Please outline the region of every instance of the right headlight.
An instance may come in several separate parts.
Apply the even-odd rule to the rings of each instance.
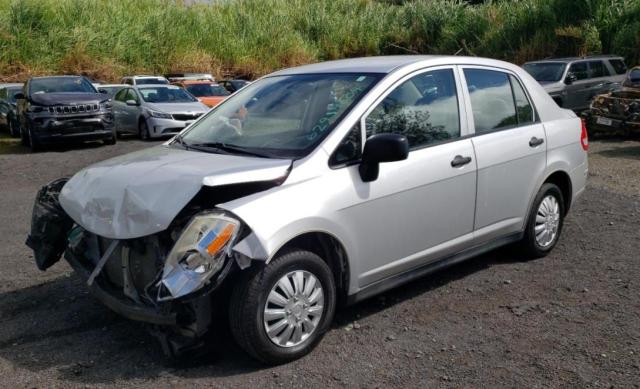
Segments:
[[[178,239],[167,257],[165,263],[158,297],[159,301],[178,298],[194,292],[203,287],[212,276],[219,272],[223,265],[225,257],[230,254],[230,247],[240,228],[240,222],[235,219],[221,213],[210,213],[195,216]],[[163,289],[167,291],[168,295],[162,295]]]

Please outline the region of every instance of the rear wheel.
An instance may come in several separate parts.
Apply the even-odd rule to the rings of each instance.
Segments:
[[[229,318],[232,332],[237,343],[251,356],[267,364],[280,364],[299,358],[307,354],[317,345],[332,322],[335,310],[336,296],[334,280],[330,269],[326,263],[314,253],[301,250],[295,250],[284,253],[265,266],[245,273],[241,281],[237,283],[232,295]]]
[[[546,256],[556,245],[560,236],[563,224],[565,212],[563,195],[560,189],[555,184],[549,183],[545,183],[541,188],[535,198],[528,218],[524,236],[522,242],[522,247],[526,255],[531,258],[538,258]]]

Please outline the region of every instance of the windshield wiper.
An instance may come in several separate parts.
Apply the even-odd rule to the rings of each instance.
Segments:
[[[182,139],[181,144],[188,148],[198,149],[199,150],[206,151],[206,149],[215,149],[223,151],[232,154],[241,154],[264,158],[271,158],[271,156],[267,154],[258,153],[247,149],[241,146],[234,145],[221,142],[195,143],[193,144],[189,143],[185,143]]]

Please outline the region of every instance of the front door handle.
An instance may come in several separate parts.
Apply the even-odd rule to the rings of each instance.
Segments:
[[[454,167],[459,167],[467,164],[471,162],[472,158],[470,157],[463,157],[460,155],[458,155],[454,157],[454,158],[451,162],[451,166]]]
[[[529,146],[532,147],[536,147],[544,143],[544,139],[540,138],[532,137],[529,142]]]

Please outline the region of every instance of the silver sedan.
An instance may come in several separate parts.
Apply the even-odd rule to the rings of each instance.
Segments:
[[[113,105],[117,134],[128,133],[138,134],[143,139],[171,136],[177,134],[210,109],[187,92],[177,86],[167,85],[142,85],[128,87],[121,90],[114,97]]]

